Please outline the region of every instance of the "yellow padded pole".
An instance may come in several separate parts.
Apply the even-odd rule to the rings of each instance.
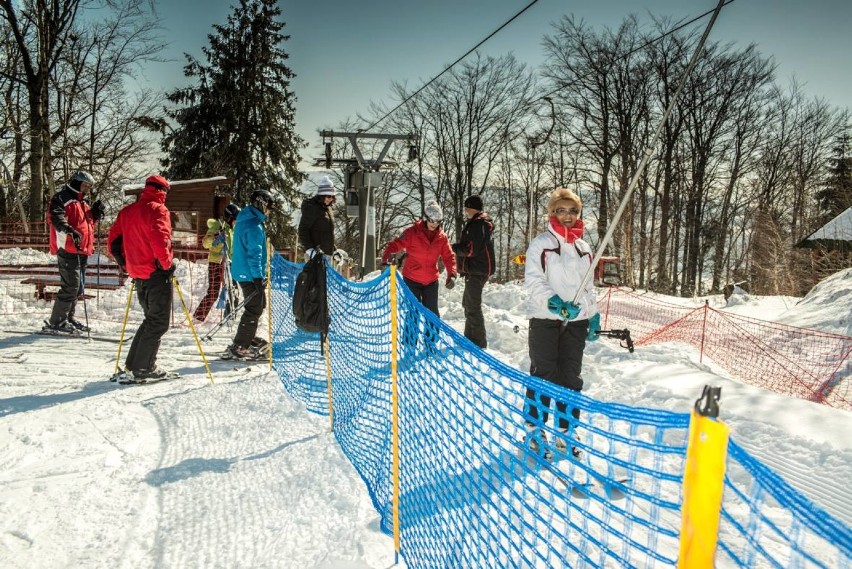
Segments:
[[[713,418],[701,414],[693,408],[691,416],[685,468],[683,482],[683,498],[678,569],[713,568],[717,545],[719,524],[724,486],[724,480],[729,432],[727,425]]]

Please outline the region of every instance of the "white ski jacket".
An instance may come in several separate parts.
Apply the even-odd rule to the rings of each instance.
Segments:
[[[526,253],[525,274],[525,286],[529,293],[527,304],[527,318],[535,318],[561,320],[559,316],[548,310],[548,301],[553,295],[557,295],[564,301],[573,301],[584,275],[589,268],[593,257],[591,247],[581,239],[576,239],[573,244],[568,243],[548,227],[547,231],[537,236],[531,243]],[[575,321],[588,319],[598,312],[594,287],[594,279],[590,278],[583,293],[579,295],[576,303],[581,309]]]

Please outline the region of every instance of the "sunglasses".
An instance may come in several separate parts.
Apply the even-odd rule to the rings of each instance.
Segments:
[[[573,216],[579,215],[580,211],[576,208],[557,208],[554,213],[557,215],[575,215]]]
[[[439,225],[441,225],[442,221],[440,220],[435,220],[427,217],[426,219],[427,223],[431,223]]]

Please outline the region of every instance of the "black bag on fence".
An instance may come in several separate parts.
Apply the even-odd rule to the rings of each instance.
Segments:
[[[306,264],[297,278],[293,298],[293,310],[296,326],[306,332],[319,332],[325,335],[329,329],[330,320],[328,310],[325,256],[317,252]]]

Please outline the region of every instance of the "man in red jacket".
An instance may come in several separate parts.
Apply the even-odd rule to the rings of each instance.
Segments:
[[[47,217],[49,236],[50,253],[57,256],[60,279],[60,289],[57,294],[50,319],[46,322],[45,331],[70,334],[78,334],[82,331],[88,331],[88,327],[74,318],[77,299],[82,290],[88,256],[93,253],[94,235],[94,225],[102,216],[105,210],[99,199],[91,208],[85,198],[94,185],[94,179],[88,172],[76,171],[68,181],[52,198],[48,206]]]
[[[144,318],[132,341],[125,363],[126,371],[132,373],[134,380],[163,379],[169,377],[170,373],[156,366],[156,359],[161,339],[168,329],[172,298],[172,278],[175,268],[172,251],[170,213],[164,204],[170,185],[166,179],[157,174],[147,178],[139,199],[121,210],[109,233],[108,246],[117,263],[124,268],[134,280],[138,300],[143,310]]]

